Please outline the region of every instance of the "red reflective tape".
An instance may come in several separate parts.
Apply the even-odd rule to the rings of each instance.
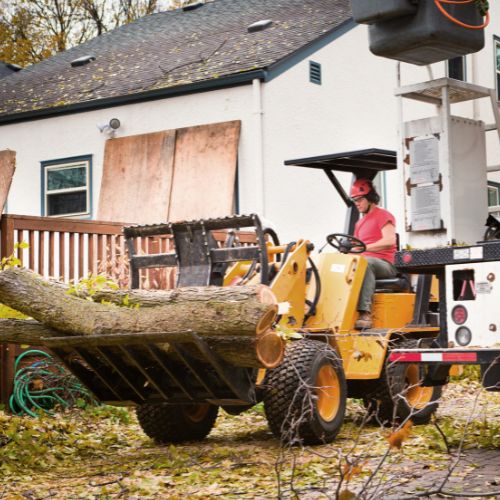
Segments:
[[[477,361],[477,353],[475,352],[454,352],[450,353],[443,353],[443,361],[455,362],[462,361]]]
[[[420,362],[421,360],[421,354],[419,353],[405,352],[391,352],[389,357],[390,361],[398,362]]]

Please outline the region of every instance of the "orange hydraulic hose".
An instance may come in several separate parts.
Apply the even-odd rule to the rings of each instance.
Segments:
[[[472,3],[476,0],[433,0],[437,7],[444,16],[451,21],[460,26],[469,29],[483,29],[488,25],[490,21],[490,17],[489,12],[486,12],[485,21],[480,25],[475,26],[464,23],[451,15],[445,10],[442,4],[465,4]]]

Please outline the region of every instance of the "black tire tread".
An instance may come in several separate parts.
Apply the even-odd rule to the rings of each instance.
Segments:
[[[320,444],[332,441],[340,429],[340,423],[336,431],[320,437],[310,424],[310,419],[313,415],[309,403],[305,412],[309,412],[309,415],[304,415],[304,401],[307,397],[307,385],[311,386],[310,373],[310,367],[319,352],[326,349],[333,362],[343,390],[343,400],[338,413],[342,412],[342,419],[345,411],[346,385],[342,364],[336,352],[325,343],[311,340],[301,340],[290,343],[287,347],[284,360],[280,366],[270,371],[266,377],[266,389],[264,395],[264,407],[269,427],[276,437],[290,444]],[[294,424],[299,417],[303,421],[299,424]]]
[[[198,441],[203,439],[209,434],[213,427],[217,418],[218,410],[217,406],[210,405],[207,413],[201,421],[192,421],[185,413],[186,405],[148,404],[146,403],[136,407],[136,412],[139,423],[145,434],[159,444],[170,443],[178,443],[186,441]]]
[[[441,396],[442,387],[435,387],[432,399],[433,403],[418,411],[413,410],[400,399],[397,403],[397,408],[395,408],[396,404],[393,398],[393,392],[390,388],[395,384],[391,381],[400,377],[404,369],[404,365],[395,363],[388,363],[388,351],[386,361],[380,377],[375,383],[369,385],[369,389],[363,399],[365,406],[374,413],[379,421],[387,425],[392,425],[394,421],[403,420],[411,416],[412,422],[416,425],[423,425],[429,423],[433,414],[435,413],[438,407],[437,399]],[[417,347],[417,340],[413,339],[406,339],[398,341],[396,347],[399,349],[413,349]]]

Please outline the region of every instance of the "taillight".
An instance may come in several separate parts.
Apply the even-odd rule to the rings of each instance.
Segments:
[[[463,326],[459,328],[458,328],[455,333],[455,338],[458,344],[462,346],[466,346],[470,343],[472,338],[472,334],[469,328]]]
[[[466,308],[462,305],[456,305],[452,310],[452,311],[451,315],[452,319],[456,324],[461,325],[465,323],[468,317],[468,314]]]

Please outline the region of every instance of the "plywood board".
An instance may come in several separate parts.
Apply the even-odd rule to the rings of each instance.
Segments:
[[[15,169],[16,157],[16,152],[9,150],[0,151],[0,214],[2,213],[5,206],[12,181]]]
[[[169,220],[175,221],[214,217],[230,215],[233,211],[238,146],[240,131],[240,121],[235,121],[178,129],[176,142],[173,181],[170,199]]]
[[[172,180],[176,133],[175,130],[164,131],[107,140],[105,148],[103,170],[97,217],[99,220],[146,224],[165,222],[168,216],[169,198]]]

